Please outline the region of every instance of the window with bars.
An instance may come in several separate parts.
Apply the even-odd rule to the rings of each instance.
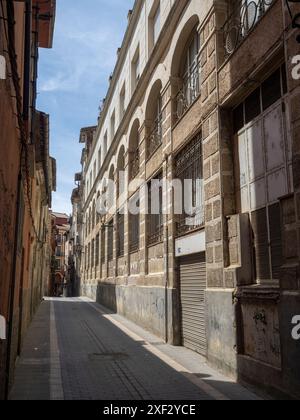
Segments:
[[[95,241],[93,238],[91,248],[91,268],[94,268],[95,264]]]
[[[193,32],[192,36],[185,50],[185,55],[183,59],[184,65],[182,72],[182,87],[179,92],[176,98],[176,112],[175,116],[177,120],[181,119],[186,112],[193,104],[200,95],[200,80],[201,68],[199,55],[200,47],[200,37],[196,27]]]
[[[131,253],[137,252],[139,250],[140,242],[140,214],[133,214],[129,211],[129,249]],[[140,203],[139,199],[134,199],[132,200],[136,203],[136,207],[139,207]]]
[[[114,236],[114,223],[112,219],[108,224],[107,231],[108,231],[107,234],[108,241],[107,242],[107,252],[108,262],[110,262],[113,260]]]
[[[177,156],[175,159],[175,171],[177,179],[181,180],[183,193],[182,196],[182,211],[180,215],[177,215],[177,235],[183,235],[189,232],[204,226],[204,199],[203,176],[202,136],[200,132]]]
[[[117,217],[118,221],[118,236],[117,255],[118,257],[122,257],[124,256],[125,244],[125,238],[124,240],[125,234],[125,219],[124,214],[118,213]]]
[[[162,120],[163,122],[162,109],[162,99],[160,95],[159,96],[157,100],[156,111],[154,118],[154,121],[152,125],[150,134],[147,141],[147,158],[150,159],[156,151],[162,144],[163,136],[163,127]]]
[[[105,253],[106,235],[106,231],[104,227],[103,227],[101,231],[101,264],[105,264],[106,256],[105,258]]]
[[[91,255],[91,243],[89,243],[88,246],[88,269],[91,268],[91,259],[90,261]]]
[[[100,236],[99,233],[96,237],[95,255],[95,260],[97,268],[99,266],[100,256]]]
[[[148,242],[148,246],[154,245],[163,241],[163,184],[163,176],[162,171],[155,179],[151,180],[148,184]]]
[[[88,266],[88,248],[89,247],[85,246],[85,270],[87,270]]]

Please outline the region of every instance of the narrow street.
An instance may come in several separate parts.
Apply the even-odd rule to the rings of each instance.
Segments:
[[[259,399],[254,394],[212,370],[199,355],[181,347],[177,348],[164,344],[154,336],[127,320],[117,315],[109,313],[102,307],[87,299],[79,298],[63,299],[48,299],[43,302],[26,336],[22,354],[17,364],[15,382],[10,396],[11,400],[165,400],[173,401],[180,400],[252,400]]]

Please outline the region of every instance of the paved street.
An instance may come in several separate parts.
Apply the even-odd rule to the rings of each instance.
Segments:
[[[51,299],[43,302],[28,332],[21,357],[17,365],[15,382],[10,399],[15,400],[166,400],[251,400],[258,399],[255,395],[212,370],[205,363],[202,357],[183,348],[177,348],[164,344],[154,336],[121,317],[110,313],[102,307],[85,299]]]

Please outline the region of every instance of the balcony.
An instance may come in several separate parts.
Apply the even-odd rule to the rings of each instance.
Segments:
[[[147,159],[150,159],[156,151],[162,144],[162,115],[160,115],[155,121],[152,128],[150,136],[149,135],[148,140]]]
[[[240,0],[223,27],[224,40],[225,58],[228,58],[234,52],[253,29],[273,3],[276,0],[255,0],[251,1],[247,0]]]
[[[183,77],[182,86],[177,95],[175,99],[175,118],[176,122],[180,120],[198,98],[200,95],[200,79],[201,69],[200,62],[198,59],[195,63]]]

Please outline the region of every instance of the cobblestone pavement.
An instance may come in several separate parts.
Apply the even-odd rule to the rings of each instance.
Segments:
[[[164,400],[170,401],[187,400],[254,400],[259,398],[251,392],[209,368],[202,357],[186,349],[164,344],[156,337],[118,315],[112,314],[99,305],[83,298],[79,299],[49,299],[43,302],[31,326],[24,343],[22,354],[17,364],[15,380],[10,399],[15,400]]]

